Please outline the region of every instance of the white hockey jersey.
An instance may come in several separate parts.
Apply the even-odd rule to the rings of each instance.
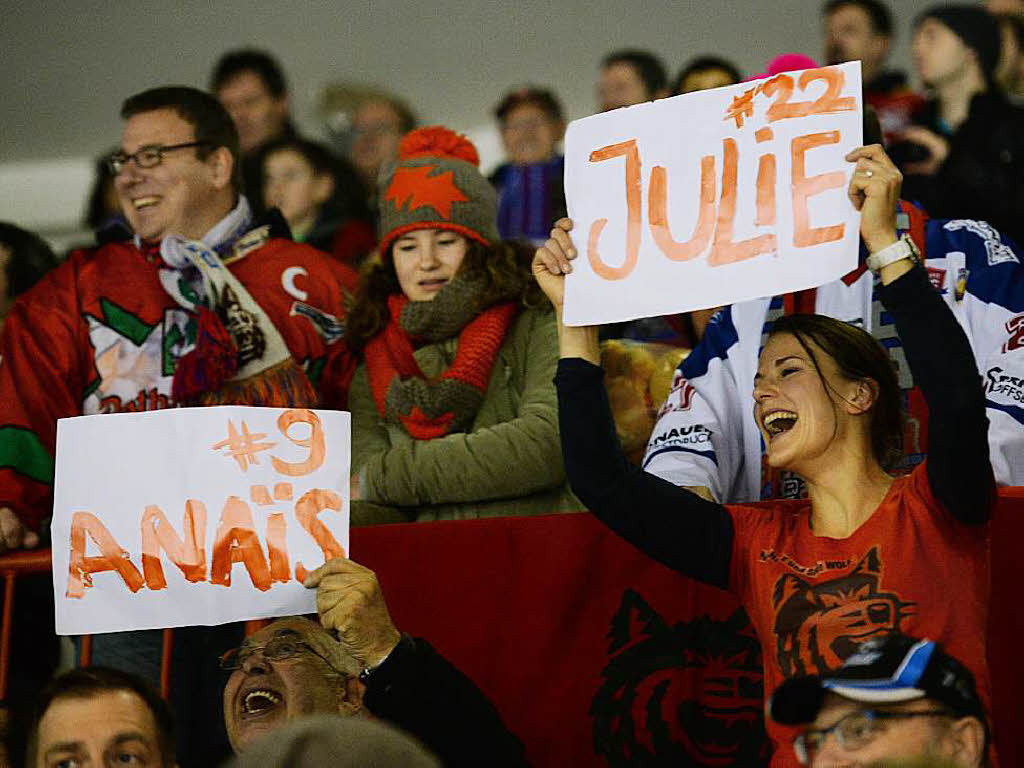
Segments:
[[[742,302],[722,309],[709,321],[703,341],[680,365],[647,447],[643,467],[679,486],[707,486],[719,502],[732,503],[799,496],[801,482],[793,476],[774,476],[762,470],[762,439],[753,418],[753,380],[760,350],[773,321],[784,312],[783,296]],[[986,395],[991,462],[999,485],[1024,485],[1024,267],[1014,246],[986,223],[972,220],[926,220],[923,229],[925,264],[933,284],[942,294],[969,338]],[[894,325],[876,296],[874,274],[865,270],[816,289],[813,311],[864,327],[887,348],[897,366],[908,414],[905,467],[923,461],[927,430],[923,401],[913,384]]]

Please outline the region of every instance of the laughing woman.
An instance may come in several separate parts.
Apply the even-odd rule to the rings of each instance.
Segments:
[[[831,673],[867,638],[895,632],[940,640],[971,667],[986,702],[990,702],[985,638],[988,604],[988,522],[995,492],[988,452],[984,399],[968,340],[919,263],[908,239],[897,241],[894,219],[902,177],[878,145],[855,150],[846,159],[856,163],[848,193],[861,213],[861,236],[880,275],[882,300],[893,317],[914,378],[926,398],[930,414],[929,455],[909,476],[894,478],[887,471],[901,442],[900,393],[888,354],[865,331],[819,315],[791,315],[776,322],[760,357],[751,403],[770,465],[799,474],[808,486],[809,499],[758,506],[719,505],[633,467],[620,455],[602,382],[596,327],[559,327],[561,359],[557,376],[564,461],[572,487],[587,507],[617,533],[663,563],[693,578],[737,593],[749,613],[763,648],[766,695],[791,675]],[[534,259],[534,274],[561,316],[564,278],[577,252],[570,239],[571,221],[562,220]],[[776,748],[775,765],[794,764],[795,756],[780,726],[768,723]]]
[[[381,187],[380,262],[366,277],[348,321],[348,343],[365,358],[352,383],[349,404],[353,419],[353,524],[548,513],[580,509],[566,482],[559,443],[556,397],[552,381],[558,360],[555,316],[530,274],[531,251],[500,241],[496,225],[496,198],[492,187],[479,172],[477,150],[468,140],[440,127],[413,130],[402,142],[397,167]]]

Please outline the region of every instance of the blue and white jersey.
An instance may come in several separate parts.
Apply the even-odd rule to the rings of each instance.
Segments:
[[[782,296],[742,302],[722,309],[709,322],[703,340],[678,368],[670,395],[661,409],[644,457],[644,469],[679,486],[706,486],[721,503],[736,503],[795,494],[795,488],[765,488],[762,478],[762,440],[753,417],[753,381],[761,347],[772,322],[783,312]],[[972,220],[929,220],[925,222],[925,264],[933,284],[944,297],[969,338],[986,394],[991,462],[999,485],[1024,485],[1024,268],[1014,245],[986,223]],[[908,391],[913,383],[893,322],[876,297],[875,276],[867,270],[849,283],[839,280],[816,289],[815,312],[864,327],[888,349],[897,367],[901,386]],[[923,460],[923,446],[915,443],[926,427],[914,419],[914,408],[909,409],[907,465]]]

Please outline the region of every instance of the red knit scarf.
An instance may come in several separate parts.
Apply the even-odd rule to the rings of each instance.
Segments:
[[[401,423],[408,434],[417,439],[431,439],[468,429],[483,398],[498,351],[517,308],[514,302],[496,304],[477,315],[459,331],[456,352],[452,365],[437,379],[427,379],[416,362],[413,353],[413,339],[402,327],[402,312],[409,300],[403,295],[391,295],[388,300],[391,319],[386,328],[369,341],[365,349],[365,361],[371,393],[378,412],[385,420]]]

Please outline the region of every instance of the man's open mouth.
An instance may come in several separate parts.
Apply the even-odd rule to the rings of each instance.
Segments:
[[[790,430],[794,426],[798,419],[798,415],[794,412],[782,410],[769,412],[763,419],[763,425],[770,437],[774,437]]]
[[[267,714],[273,711],[283,704],[284,699],[278,692],[265,688],[257,688],[247,692],[242,699],[241,704],[242,712],[248,716],[258,716]]]

